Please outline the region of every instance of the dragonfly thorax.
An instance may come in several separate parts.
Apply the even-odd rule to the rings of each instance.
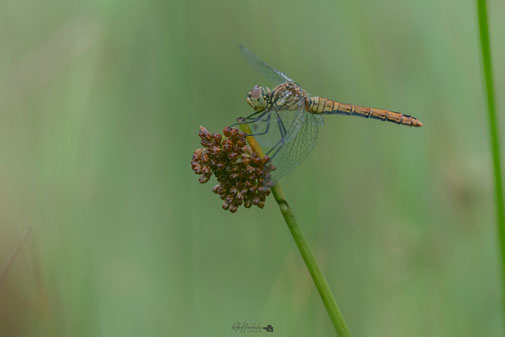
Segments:
[[[272,92],[271,96],[271,100],[273,104],[277,110],[296,110],[300,108],[300,104],[305,106],[307,99],[307,95],[305,91],[292,82],[288,81],[276,87]]]
[[[247,103],[256,111],[262,111],[266,109],[269,103],[269,99],[270,89],[261,86],[255,85],[248,93],[246,99]]]

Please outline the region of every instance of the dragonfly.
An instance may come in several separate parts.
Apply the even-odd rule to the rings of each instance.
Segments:
[[[316,145],[319,130],[324,124],[323,115],[347,115],[375,119],[412,127],[419,127],[424,126],[417,118],[398,112],[338,102],[318,96],[311,96],[296,82],[282,72],[267,64],[245,47],[240,44],[240,50],[245,59],[273,85],[273,89],[264,86],[256,85],[247,93],[246,100],[249,105],[254,111],[246,117],[239,118],[236,124],[248,124],[253,132],[246,136],[254,136],[263,149],[267,149],[266,154],[276,169],[269,173],[270,177],[267,184],[273,185],[303,162]]]

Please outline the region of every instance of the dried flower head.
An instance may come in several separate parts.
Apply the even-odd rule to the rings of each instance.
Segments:
[[[206,183],[214,173],[218,183],[213,189],[213,192],[219,195],[224,202],[222,208],[233,213],[242,205],[247,208],[253,205],[263,208],[266,197],[271,193],[266,183],[270,178],[270,172],[275,169],[269,162],[269,157],[261,158],[253,152],[247,144],[245,138],[245,134],[232,127],[224,127],[223,132],[224,136],[217,133],[212,134],[201,125],[199,135],[203,148],[199,148],[194,152],[191,163],[192,169],[200,176],[199,183]]]

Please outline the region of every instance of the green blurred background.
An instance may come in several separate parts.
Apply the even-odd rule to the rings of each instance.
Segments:
[[[217,131],[250,111],[244,98],[248,89],[262,80],[242,58],[237,47],[241,42],[272,65],[288,73],[312,93],[344,102],[391,109],[416,116],[426,125],[418,130],[365,119],[329,116],[316,148],[301,166],[281,182],[288,199],[335,294],[354,336],[500,336],[503,332],[487,122],[481,82],[475,7],[474,1],[405,1],[401,0],[313,1],[232,0],[222,1],[121,1],[1,0],[0,5],[0,267],[4,264],[28,225],[34,228],[0,288],[0,336],[238,336],[230,327],[236,321],[274,325],[274,336],[334,336],[333,327],[276,205],[271,197],[264,209],[240,209],[235,215],[222,211],[220,199],[211,192],[213,181],[201,186],[190,167],[191,154],[199,145],[198,126]],[[505,89],[504,2],[493,0],[489,3],[499,114],[503,114],[502,93]]]

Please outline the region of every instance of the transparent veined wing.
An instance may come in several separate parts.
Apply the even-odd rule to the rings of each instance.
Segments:
[[[272,158],[272,163],[276,168],[271,174],[272,181],[276,182],[289,173],[303,162],[316,145],[319,128],[325,123],[321,116],[312,114],[305,111],[304,107],[301,103],[298,110],[284,110],[278,111],[272,110],[265,114],[262,118],[252,125],[253,133],[257,135],[255,137],[267,155]]]
[[[272,173],[272,180],[276,182],[282,177],[289,173],[304,161],[316,145],[319,129],[323,125],[324,121],[321,116],[308,113],[303,109],[299,109],[296,120],[291,127],[285,140],[281,147],[276,154],[273,152],[269,155],[273,155],[272,162],[276,168]]]
[[[294,82],[292,79],[282,72],[274,68],[267,64],[263,61],[257,56],[248,49],[242,45],[239,46],[242,54],[245,58],[252,66],[255,69],[263,75],[273,83],[270,84],[277,85],[289,81]]]

